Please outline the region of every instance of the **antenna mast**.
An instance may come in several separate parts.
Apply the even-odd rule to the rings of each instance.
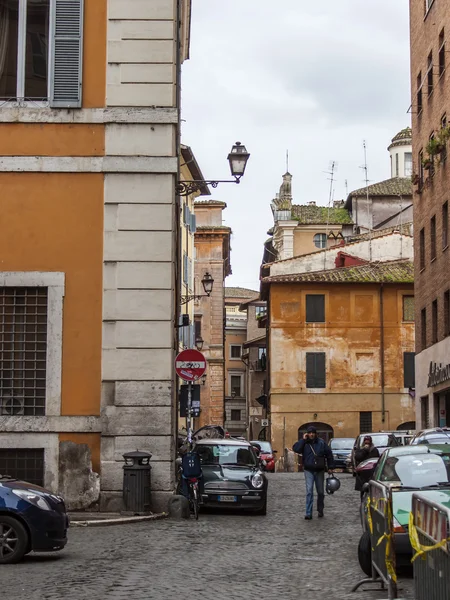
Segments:
[[[365,174],[366,194],[367,215],[368,219],[369,241],[369,259],[372,263],[372,227],[370,209],[369,184],[368,174],[367,153],[367,146],[365,140],[363,140],[364,158],[364,165],[362,168]]]
[[[337,169],[337,164],[335,160],[331,162],[330,170],[328,173],[330,176],[329,181],[330,179],[330,184],[329,195],[327,216],[326,235],[326,243],[324,255],[324,271],[326,268],[326,257],[328,245],[329,224],[330,218],[330,213],[331,205],[333,197],[334,190],[333,185],[334,187],[334,180],[335,172]]]

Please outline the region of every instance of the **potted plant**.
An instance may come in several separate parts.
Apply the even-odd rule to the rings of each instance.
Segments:
[[[426,157],[428,158],[424,158],[422,162],[423,168],[426,170],[430,170],[433,166],[433,161],[431,157]]]
[[[419,185],[420,183],[420,177],[417,173],[413,173],[412,177],[411,175],[411,180],[413,185]]]
[[[445,147],[440,140],[435,138],[431,138],[428,143],[426,147],[426,151],[430,158],[442,152],[444,148]]]

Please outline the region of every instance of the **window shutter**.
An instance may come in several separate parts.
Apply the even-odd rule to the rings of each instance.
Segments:
[[[415,352],[404,352],[404,388],[415,388]]]
[[[193,235],[196,231],[196,216],[193,214],[191,214],[191,227],[190,225],[191,233],[193,233]]]
[[[325,353],[320,352],[318,353],[306,353],[306,388],[326,388],[325,356]]]
[[[186,284],[188,284],[188,280],[189,276],[188,271],[188,257],[185,253],[183,256],[183,282]]]
[[[325,323],[325,295],[306,295],[306,322],[311,323]]]
[[[51,26],[52,49],[51,56],[50,83],[50,106],[56,108],[80,108],[82,104],[82,71],[83,49],[83,28],[84,0],[55,0]]]

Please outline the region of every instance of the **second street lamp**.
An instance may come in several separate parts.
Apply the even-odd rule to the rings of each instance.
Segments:
[[[186,197],[200,190],[206,185],[211,185],[211,187],[216,188],[221,183],[234,183],[239,184],[245,172],[246,166],[250,156],[245,146],[241,142],[237,142],[233,146],[228,156],[231,173],[234,178],[233,180],[201,180],[179,181],[176,188],[178,195]]]
[[[180,301],[181,305],[187,304],[193,300],[199,299],[203,297],[210,297],[213,289],[214,280],[210,273],[206,272],[201,282],[205,293],[204,295],[189,295],[181,296]]]

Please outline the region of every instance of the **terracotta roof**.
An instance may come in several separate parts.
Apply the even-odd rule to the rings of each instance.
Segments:
[[[346,243],[343,247],[363,240],[374,239],[387,235],[392,234],[395,232],[402,235],[406,236],[411,237],[413,236],[412,232],[413,222],[407,222],[402,224],[380,229],[372,230],[371,232],[367,232],[360,234],[356,234],[349,236],[350,240],[346,242]],[[333,249],[337,246],[332,246]]]
[[[368,191],[369,196],[413,196],[413,186],[410,178],[399,178],[395,177],[390,179],[379,182],[368,186],[368,188],[361,188],[353,191],[349,194],[346,205],[348,205],[350,198],[356,196],[366,196]]]
[[[256,295],[259,295],[259,292],[250,289],[238,287],[225,287],[224,294],[226,298],[243,298],[245,299],[252,298]]]
[[[351,224],[352,220],[348,211],[344,208],[338,208],[322,206],[308,205],[292,205],[292,212],[291,216],[292,220],[296,220],[301,224]]]
[[[382,263],[374,263],[358,266],[338,268],[329,270],[297,274],[272,276],[262,279],[263,283],[304,283],[308,282],[325,283],[414,283],[414,265],[412,261],[406,260],[401,260]]]
[[[218,226],[206,225],[202,225],[198,226],[197,224],[196,230],[199,231],[218,231],[231,232],[231,228],[223,225]]]

